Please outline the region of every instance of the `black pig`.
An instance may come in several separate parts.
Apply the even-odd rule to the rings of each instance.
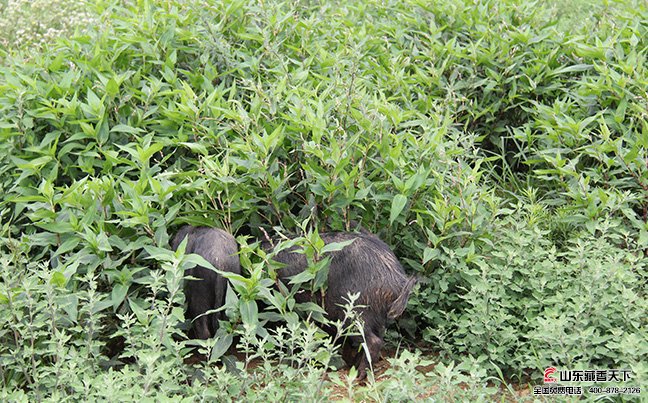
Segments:
[[[326,244],[354,240],[351,244],[338,251],[329,252],[330,260],[328,279],[328,286],[325,292],[323,307],[331,321],[344,320],[344,309],[338,305],[344,305],[349,293],[361,293],[355,304],[365,306],[358,309],[364,322],[364,332],[369,354],[373,363],[378,361],[383,343],[383,338],[387,321],[396,318],[402,314],[406,306],[410,292],[416,283],[416,278],[407,276],[396,257],[387,245],[373,234],[363,231],[363,233],[333,232],[319,234]],[[305,255],[297,252],[298,247],[293,247],[280,252],[274,257],[275,261],[282,263],[286,266],[278,270],[279,276],[284,282],[307,268],[307,260]],[[362,336],[351,336],[343,347],[343,357],[348,366],[355,366],[361,379],[365,377],[369,362],[364,352],[358,350],[363,341]],[[314,301],[322,305],[320,292],[299,291],[295,296],[296,302]],[[263,242],[262,247],[267,250],[273,249],[269,242]]]
[[[197,266],[187,271],[187,274],[198,279],[188,281],[185,288],[185,292],[187,300],[187,316],[192,322],[192,328],[188,336],[193,338],[206,339],[214,336],[218,326],[218,320],[223,318],[223,312],[203,315],[207,311],[219,308],[224,305],[227,286],[227,280],[216,272],[201,266]],[[171,245],[175,251],[186,236],[188,238],[185,253],[198,254],[219,270],[240,274],[241,272],[240,263],[238,255],[238,245],[234,237],[225,231],[220,229],[185,225],[174,238]]]

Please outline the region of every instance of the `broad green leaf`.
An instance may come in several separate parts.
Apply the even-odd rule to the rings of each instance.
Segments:
[[[256,326],[258,323],[258,308],[255,300],[240,300],[239,303],[242,322],[251,326]]]
[[[301,284],[310,281],[315,278],[316,274],[317,273],[313,273],[310,271],[304,271],[292,277],[289,283],[290,284]]]
[[[390,213],[390,224],[392,224],[400,214],[404,208],[407,203],[408,199],[405,195],[400,194],[396,195],[392,201]]]
[[[132,134],[136,134],[144,132],[144,130],[140,128],[122,124],[118,124],[118,125],[113,126],[110,128],[110,132],[119,132]]]
[[[149,316],[145,309],[142,308],[134,299],[130,298],[128,298],[129,305],[131,309],[137,318],[140,324],[145,325],[149,324]],[[112,305],[112,301],[110,301],[111,303]]]
[[[58,305],[62,307],[71,322],[76,323],[78,319],[78,298],[76,294],[71,294],[67,295],[62,295],[57,298]]]
[[[118,283],[113,285],[113,288],[111,294],[111,299],[113,308],[116,309],[119,307],[124,300],[128,292],[129,288],[127,285]]]
[[[214,361],[220,359],[229,349],[233,342],[233,336],[230,334],[223,334],[225,335],[218,336],[215,344],[210,353],[209,360]]]
[[[80,243],[81,239],[75,236],[74,236],[72,237],[71,237],[62,244],[60,246],[55,252],[52,256],[57,256],[63,254],[72,250],[73,249]]]
[[[571,72],[579,72],[586,71],[592,68],[594,66],[587,64],[575,64],[577,65],[573,65],[565,67],[564,67],[554,70],[549,74],[553,75],[558,75]]]
[[[187,148],[196,153],[198,153],[205,156],[209,155],[209,153],[207,149],[204,145],[198,143],[182,142],[181,143],[177,143]]]
[[[435,248],[426,247],[424,250],[422,263],[425,264],[430,261],[430,260],[439,256],[439,250]]]
[[[343,249],[355,241],[355,238],[350,240],[339,242],[334,242],[326,244],[321,250],[320,252],[323,254],[328,252],[339,251]]]
[[[112,306],[112,300],[108,299],[101,299],[100,301],[96,302],[94,306],[93,305],[92,313],[95,314],[104,310]]]
[[[50,283],[57,287],[63,287],[66,285],[67,281],[63,273],[59,272],[60,271],[55,271],[54,273],[53,271],[50,281]]]

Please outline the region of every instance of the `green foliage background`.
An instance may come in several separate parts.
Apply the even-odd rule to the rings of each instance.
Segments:
[[[96,23],[37,52],[22,46],[3,45],[0,70],[0,218],[1,222],[0,361],[4,397],[19,398],[101,397],[111,385],[121,385],[111,397],[182,396],[189,398],[317,398],[305,384],[352,399],[412,399],[422,386],[434,388],[451,400],[492,398],[489,382],[537,382],[544,368],[631,368],[638,384],[647,377],[646,295],[648,232],[648,24],[648,9],[643,1],[606,2],[590,8],[575,3],[570,15],[564,3],[508,1],[191,1],[98,2],[93,7]],[[190,346],[183,338],[182,274],[193,260],[167,251],[169,238],[182,223],[217,226],[238,234],[258,225],[299,233],[307,222],[322,231],[348,229],[354,219],[389,243],[408,271],[422,280],[398,326],[407,341],[438,350],[440,364],[427,375],[413,369],[428,359],[405,351],[392,361],[391,378],[364,386],[348,384],[339,375],[324,376],[331,362],[318,356],[276,366],[278,352],[266,351],[261,369],[246,372],[249,360],[232,370],[211,364],[183,365]],[[232,322],[208,348],[222,349],[225,338],[237,334],[256,351],[264,351],[255,301],[271,288],[259,257],[244,245],[246,274],[236,288],[238,297],[229,301]],[[277,348],[298,342],[334,353],[310,325],[293,323],[292,337],[272,339]]]

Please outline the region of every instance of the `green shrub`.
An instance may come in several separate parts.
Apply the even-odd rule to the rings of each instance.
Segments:
[[[4,399],[59,399],[74,395],[96,400],[109,390],[115,397],[208,399],[313,399],[331,394],[351,400],[420,399],[419,390],[435,390],[452,400],[494,398],[494,387],[509,380],[536,381],[549,364],[567,368],[631,368],[638,382],[646,377],[646,260],[648,208],[646,56],[646,4],[632,1],[599,3],[575,24],[558,19],[559,4],[457,0],[438,2],[305,2],[177,1],[97,4],[94,24],[80,35],[44,44],[41,52],[7,51],[0,69],[0,255],[2,259],[0,355]],[[390,341],[423,342],[439,352],[443,363],[425,374],[414,367],[430,364],[415,352],[398,353],[385,377],[362,386],[330,370],[338,367],[338,347],[313,325],[323,319],[314,305],[300,306],[274,288],[274,268],[253,241],[264,232],[298,234],[306,245],[326,230],[348,230],[355,220],[384,239],[421,283]],[[199,259],[168,251],[169,237],[183,224],[219,226],[239,236],[244,276],[232,276],[226,311],[229,318],[211,341],[187,341],[184,335],[182,273]],[[210,359],[206,364],[184,365],[195,346]],[[265,320],[282,318],[283,330],[271,331]],[[227,348],[235,344],[246,358],[231,358]]]

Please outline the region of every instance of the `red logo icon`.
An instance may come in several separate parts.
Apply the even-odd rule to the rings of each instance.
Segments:
[[[557,380],[550,375],[552,375],[558,370],[554,367],[548,367],[550,368],[546,368],[544,372],[544,383],[555,383]]]

